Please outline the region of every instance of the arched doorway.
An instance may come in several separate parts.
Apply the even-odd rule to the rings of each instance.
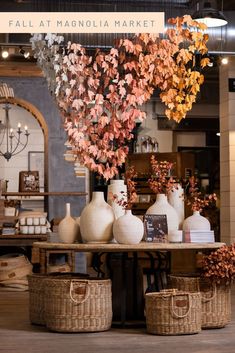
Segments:
[[[21,117],[25,110],[25,119],[34,123],[34,126],[38,126],[43,135],[43,148],[39,149],[44,153],[43,174],[43,190],[48,192],[48,129],[47,124],[43,116],[39,110],[35,106],[29,102],[22,99],[16,98],[0,98],[0,105],[7,103],[11,106],[13,112],[16,111]],[[36,120],[35,122],[30,118],[35,118]],[[4,165],[7,166],[8,162],[5,162]],[[31,136],[34,141],[35,137]],[[34,151],[37,148],[32,148]],[[11,191],[17,191],[16,189]],[[12,159],[15,157],[13,155]],[[26,152],[29,154],[29,151]],[[30,142],[30,135],[29,140]],[[28,164],[28,159],[27,162]]]

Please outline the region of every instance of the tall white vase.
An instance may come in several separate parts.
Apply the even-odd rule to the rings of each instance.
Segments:
[[[184,190],[179,183],[178,185],[177,183],[176,187],[172,188],[174,189],[168,193],[168,201],[170,204],[176,211],[178,215],[179,221],[179,229],[182,229],[182,227],[184,219],[185,214],[184,209]]]
[[[184,231],[195,230],[211,230],[210,223],[206,217],[201,216],[199,211],[194,211],[192,216],[190,216],[185,219],[183,223],[183,229]]]
[[[147,209],[146,215],[147,214],[167,215],[167,220],[168,232],[172,230],[178,230],[179,224],[179,220],[178,215],[176,211],[169,203],[165,194],[157,194],[155,203]]]
[[[123,244],[137,244],[142,240],[144,233],[144,229],[143,222],[137,217],[133,215],[131,210],[126,210],[124,215],[115,220],[113,227],[113,230],[114,238],[118,243]]]
[[[61,221],[59,224],[58,229],[58,236],[61,242],[66,243],[73,243],[76,239],[76,235],[75,222],[74,218],[71,217],[70,210],[70,203],[66,203],[66,215]]]
[[[111,206],[114,212],[115,218],[116,219],[125,214],[125,210],[112,199],[112,195],[117,195],[119,199],[123,197],[126,201],[127,199],[127,194],[126,196],[127,191],[127,187],[124,183],[124,180],[120,180],[122,179],[118,180],[112,180],[110,181],[110,185],[108,185],[108,192],[107,201],[110,206]]]
[[[111,206],[106,203],[104,199],[104,192],[93,192],[91,201],[83,210],[80,217],[80,228],[82,240],[89,243],[106,243],[112,240],[112,231],[113,223],[115,218],[114,213]]]

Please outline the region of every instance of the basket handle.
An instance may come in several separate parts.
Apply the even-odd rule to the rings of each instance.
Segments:
[[[203,302],[208,302],[212,300],[216,297],[217,293],[216,285],[214,283],[212,286],[212,293],[211,297],[207,298],[202,296],[202,295],[201,293],[201,298]]]
[[[76,282],[76,280],[71,280],[70,285],[70,297],[73,302],[77,304],[81,304],[85,302],[88,298],[90,295],[90,288],[88,284],[88,282],[87,280]],[[78,300],[74,298],[72,293],[74,289],[74,283],[80,284],[78,285],[80,286],[85,284],[86,289],[85,291],[84,298],[80,300]]]
[[[191,298],[189,294],[186,294],[184,295],[188,297],[188,309],[186,313],[181,315],[178,315],[174,310],[174,297],[176,296],[172,295],[171,298],[171,304],[170,308],[172,316],[176,318],[183,318],[187,316],[188,315],[191,308]],[[180,295],[182,295],[181,293]]]

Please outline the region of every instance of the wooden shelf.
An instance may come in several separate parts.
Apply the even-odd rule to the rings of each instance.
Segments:
[[[7,193],[2,193],[2,196],[6,197],[11,196],[17,196],[21,197],[26,196],[85,196],[88,194],[84,192],[5,192]]]

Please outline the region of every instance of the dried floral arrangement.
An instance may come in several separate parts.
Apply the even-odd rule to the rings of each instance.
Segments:
[[[217,199],[217,197],[215,193],[211,194],[202,194],[202,193],[199,188],[197,178],[193,176],[189,178],[187,187],[188,191],[186,194],[186,204],[190,206],[191,206],[192,211],[202,211],[204,208],[209,206],[213,204]]]
[[[210,280],[211,282],[216,283],[230,284],[234,280],[235,276],[235,244],[233,244],[228,246],[226,245],[213,252],[208,255],[203,256],[201,265],[202,265],[201,272],[202,270],[202,277]]]
[[[112,195],[113,200],[120,206],[124,209],[127,210],[131,210],[132,208],[133,203],[135,203],[137,199],[136,187],[136,183],[133,179],[137,178],[137,173],[135,170],[134,166],[130,166],[125,172],[124,176],[126,185],[127,187],[127,192],[121,192],[122,194],[121,198],[117,197],[119,196],[115,194]]]
[[[170,25],[163,38],[156,34],[140,34],[131,38],[120,39],[118,43],[106,53],[98,48],[95,55],[89,55],[81,44],[69,42],[66,49],[63,45],[63,37],[51,33],[44,37],[40,34],[35,34],[31,39],[34,51],[39,64],[48,80],[50,91],[55,95],[72,148],[77,160],[91,170],[98,173],[108,180],[118,173],[118,167],[123,164],[128,153],[128,143],[133,136],[132,132],[137,120],[142,121],[147,115],[139,108],[150,99],[155,88],[161,89],[160,98],[167,107],[165,113],[168,118],[179,122],[191,109],[204,78],[200,70],[209,64],[209,58],[205,56],[208,50],[206,46],[208,35],[203,32],[206,26],[193,20],[189,15],[168,20]]]
[[[172,170],[174,166],[174,163],[165,161],[158,161],[156,160],[154,155],[152,155],[150,161],[151,165],[152,173],[151,177],[148,179],[148,183],[151,189],[154,193],[159,194],[161,193],[166,195],[171,191],[172,191],[176,184],[176,180],[171,176]]]

